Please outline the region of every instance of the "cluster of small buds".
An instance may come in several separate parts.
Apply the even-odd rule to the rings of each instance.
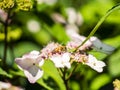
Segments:
[[[0,3],[0,9],[5,10],[5,11],[15,7],[15,10],[20,10],[27,11],[31,9],[32,7],[32,0],[1,0]]]
[[[45,59],[50,59],[48,58],[57,52],[60,52],[60,49],[63,47],[58,43],[50,42],[52,43],[49,43],[46,47],[41,50],[41,57],[43,57]]]
[[[32,1],[30,0],[16,0],[17,8],[20,10],[28,11],[29,10],[32,8]]]
[[[120,90],[120,80],[116,79],[114,80],[116,81],[113,81],[114,90]]]
[[[4,0],[0,1],[0,8],[3,9],[8,9],[13,7],[14,5],[14,0]]]

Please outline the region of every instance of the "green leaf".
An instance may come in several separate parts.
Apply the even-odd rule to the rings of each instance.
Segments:
[[[91,90],[99,90],[99,88],[103,86],[109,82],[110,82],[110,78],[109,75],[106,74],[103,74],[99,75],[99,76],[94,78],[91,84]]]
[[[82,5],[81,12],[82,14],[86,23],[92,24],[94,23],[102,16],[107,12],[107,10],[111,8],[114,4],[112,1],[113,0],[93,0],[95,1],[90,1],[89,3],[84,5],[83,7]],[[90,23],[89,22],[90,20]]]
[[[71,90],[81,90],[80,87],[79,83],[78,83],[75,81],[70,81],[70,84]]]
[[[25,41],[27,42],[21,42],[17,44],[16,45],[14,48],[15,57],[19,57],[26,53],[27,53],[33,50],[39,50],[40,48],[35,44],[31,42]]]
[[[7,77],[12,78],[12,75],[9,74],[1,68],[0,69],[0,75],[6,76]]]
[[[59,24],[55,24],[52,28],[52,29],[46,25],[43,26],[46,28],[46,29],[52,36],[55,40],[61,43],[67,43],[68,40],[69,42],[69,40],[68,36],[67,36],[64,28]]]
[[[112,55],[109,59],[109,63],[108,66],[109,64],[108,69],[111,75],[116,76],[120,75],[120,69],[119,71],[120,65],[120,49]]]
[[[35,40],[40,44],[44,44],[44,45],[51,41],[51,38],[49,34],[44,30],[40,30],[39,32],[33,34]]]
[[[48,90],[54,90],[44,82],[43,79],[41,79],[36,82]]]
[[[66,43],[69,39],[67,35],[66,34],[65,29],[59,24],[57,24],[53,26],[52,31],[53,35],[58,41],[62,43]]]
[[[89,53],[95,56],[97,59],[102,60],[105,58],[106,58],[107,55],[103,53],[96,51],[90,51]]]
[[[8,46],[6,59],[6,64],[9,66],[13,65],[13,59],[11,50]],[[0,56],[3,57],[4,53],[3,54],[4,50],[4,44],[2,43],[0,43]]]
[[[51,61],[47,60],[46,59],[45,63],[42,68],[44,71],[44,76],[45,74],[51,77],[55,82],[58,86],[59,88],[59,90],[65,90],[65,86],[63,81],[57,70],[57,69]],[[53,83],[50,81],[49,81],[49,82]]]
[[[10,72],[11,74],[23,77],[25,77],[24,72],[22,70],[16,71],[10,70]]]
[[[120,35],[118,35],[118,36],[106,39],[104,41],[106,44],[111,45],[117,48],[118,47],[120,47],[120,41],[119,43],[120,39]]]

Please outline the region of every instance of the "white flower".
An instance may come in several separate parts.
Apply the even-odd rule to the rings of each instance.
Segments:
[[[16,58],[15,61],[22,70],[24,70],[25,75],[28,79],[30,83],[35,83],[38,79],[42,77],[43,73],[43,71],[38,67],[41,66],[42,66],[44,62],[44,60],[39,57],[39,52],[37,51],[33,51],[29,53],[22,56],[24,57],[20,58]]]
[[[68,23],[71,24],[76,24],[80,26],[81,24],[82,26],[83,20],[82,15],[75,10],[74,8],[70,7],[68,8],[66,8],[66,13],[68,16]]]
[[[24,89],[17,86],[12,85],[11,83],[5,82],[0,81],[0,90],[24,90]]]
[[[103,67],[106,66],[104,62],[100,61],[97,60],[93,55],[89,55],[88,57],[88,61],[84,63],[89,66],[90,66],[90,67],[98,72],[102,72],[103,71]]]
[[[57,13],[53,13],[51,16],[51,17],[56,23],[60,23],[65,24],[67,23],[65,19],[61,14]]]
[[[38,32],[41,28],[39,22],[35,20],[31,20],[27,22],[27,26],[29,31],[34,33]]]
[[[71,66],[70,61],[69,63],[70,59],[70,54],[69,53],[65,53],[63,54],[59,55],[61,54],[56,54],[51,57],[50,60],[54,62],[52,63],[54,63],[56,67],[60,68],[64,68],[65,67],[70,68]]]
[[[2,82],[0,80],[0,90],[8,90],[11,86],[11,84],[10,83]]]

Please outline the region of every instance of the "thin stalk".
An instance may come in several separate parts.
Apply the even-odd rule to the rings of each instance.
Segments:
[[[57,68],[58,71],[61,77],[63,77],[63,73],[61,69],[59,68]]]
[[[3,62],[3,66],[6,66],[6,62],[7,54],[7,44],[8,46],[7,40],[8,28],[8,23],[10,15],[10,12],[9,12],[6,20],[4,24],[4,32],[5,36],[4,43],[4,51]]]
[[[7,23],[5,23],[5,27],[4,31],[5,35],[4,44],[4,54],[3,61],[3,65],[6,65],[6,61],[7,53],[7,25],[8,27]]]
[[[65,79],[68,80],[69,80],[69,79],[72,75],[73,73],[76,69],[78,65],[78,62],[70,73],[69,76]]]
[[[63,77],[64,85],[65,83],[66,90],[69,90],[68,81],[67,79],[66,81],[66,68],[64,68]]]
[[[109,10],[108,11],[100,20],[93,29],[86,39],[84,40],[80,46],[78,46],[76,50],[80,47],[92,36],[93,36],[100,26],[111,13],[118,9],[120,9],[120,4],[119,4],[115,6],[114,6]]]

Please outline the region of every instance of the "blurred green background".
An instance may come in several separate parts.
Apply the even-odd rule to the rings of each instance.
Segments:
[[[14,15],[14,16],[8,29],[8,43],[7,60],[7,64],[9,68],[8,73],[4,72],[0,67],[1,72],[0,73],[0,80],[4,80],[5,79],[12,83],[13,85],[17,85],[22,87],[26,90],[45,90],[49,89],[54,88],[54,90],[64,90],[64,87],[62,81],[58,79],[59,75],[57,78],[56,68],[54,71],[54,67],[49,61],[47,64],[51,65],[50,68],[45,64],[45,68],[49,68],[45,73],[44,77],[37,82],[39,83],[34,84],[30,84],[26,79],[23,73],[19,70],[14,62],[14,59],[23,55],[24,54],[33,50],[39,50],[39,51],[46,45],[50,42],[53,41],[65,44],[69,39],[65,32],[66,28],[65,29],[66,25],[70,23],[68,19],[69,15],[67,14],[66,9],[71,8],[75,10],[75,12],[80,14],[81,18],[79,22],[74,23],[74,24],[81,35],[88,36],[88,35],[103,15],[112,7],[120,2],[119,0],[36,0],[36,2],[33,7],[31,11],[26,12],[24,11],[20,11]],[[95,71],[85,66],[79,66],[76,71],[71,78],[69,83],[71,90],[113,90],[113,86],[112,83],[116,78],[120,79],[120,25],[120,10],[117,10],[117,11],[111,14],[100,27],[96,33],[95,34],[98,38],[102,40],[103,42],[115,47],[116,49],[111,55],[107,55],[103,53],[97,52],[89,52],[94,55],[95,55],[97,59],[102,60],[108,65],[104,68],[104,72],[100,73],[98,73]],[[0,58],[2,61],[4,49],[4,39],[3,26],[4,25],[0,24]],[[60,22],[55,20],[56,16],[52,16],[56,13],[60,15],[64,18],[63,22]],[[52,72],[49,70],[53,70]],[[56,75],[54,74],[52,73],[56,73]]]

